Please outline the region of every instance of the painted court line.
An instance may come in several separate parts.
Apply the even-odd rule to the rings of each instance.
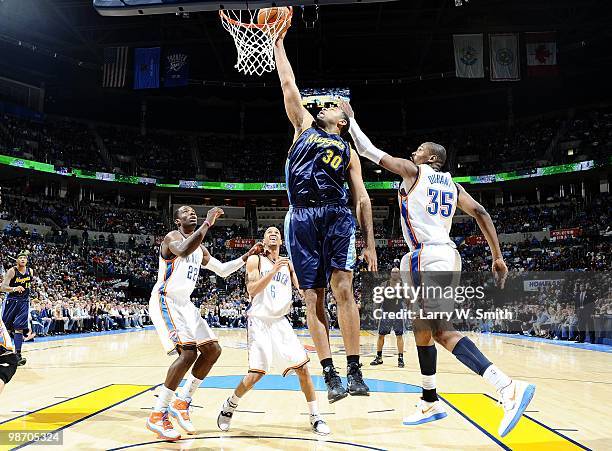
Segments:
[[[26,414],[7,420],[0,425],[0,434],[10,431],[14,433],[35,431],[40,432],[57,432],[89,418],[148,391],[157,386],[142,385],[114,384],[103,387],[81,395],[61,401]],[[5,444],[0,445],[0,451],[12,449],[16,450],[33,443],[33,441],[9,445]]]
[[[484,394],[473,394],[467,393],[451,394],[441,394],[442,399],[454,409],[504,449],[516,451],[565,451],[582,450],[589,449],[528,416],[524,415],[510,434],[503,438],[498,435],[498,427],[503,415],[503,411],[494,399]]]

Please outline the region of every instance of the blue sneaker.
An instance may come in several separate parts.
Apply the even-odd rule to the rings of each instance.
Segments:
[[[498,432],[501,437],[505,437],[515,427],[534,396],[535,390],[535,385],[520,381],[515,380],[507,387],[500,392],[500,402],[504,409],[504,416],[500,424]]]

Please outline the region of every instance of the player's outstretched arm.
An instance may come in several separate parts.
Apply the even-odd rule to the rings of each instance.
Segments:
[[[351,106],[348,102],[342,100],[338,102],[340,108],[350,119],[349,132],[355,143],[356,149],[359,155],[366,158],[389,171],[399,175],[406,179],[409,179],[417,176],[418,170],[417,166],[410,160],[401,158],[393,157],[375,146],[367,136],[361,129],[355,118],[354,112]]]
[[[310,127],[314,119],[302,104],[301,96],[295,80],[295,76],[284,47],[284,42],[285,30],[275,43],[274,52],[277,70],[280,80],[283,93],[286,112],[289,119],[294,127],[296,137],[304,130]]]
[[[274,276],[283,266],[287,266],[290,261],[286,258],[280,257],[274,264],[273,269],[263,277],[261,277],[259,269],[259,256],[253,255],[247,260],[246,267],[246,283],[247,291],[252,298],[263,291],[270,282]]]
[[[478,202],[460,185],[456,184],[458,191],[458,199],[457,206],[463,211],[475,219],[487,242],[491,250],[493,262],[492,265],[492,271],[501,287],[503,288],[508,271],[507,267],[504,261],[495,227],[489,214],[483,206]]]
[[[263,243],[256,243],[249,251],[240,257],[231,261],[223,263],[212,256],[206,248],[202,246],[203,254],[203,267],[224,278],[225,278],[232,274],[244,266],[250,256],[260,254],[263,250]]]
[[[360,161],[355,151],[351,148],[351,158],[348,170],[348,182],[355,205],[357,218],[365,241],[365,247],[363,251],[363,256],[367,263],[369,271],[377,271],[377,259],[375,247],[371,201],[366,189],[363,181]]]

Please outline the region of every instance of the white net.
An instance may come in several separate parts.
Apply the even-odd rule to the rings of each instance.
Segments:
[[[292,8],[268,8],[255,10],[223,10],[219,11],[223,26],[233,37],[237,52],[237,62],[234,68],[243,73],[249,75],[260,75],[275,70],[274,51],[274,45],[278,37],[287,27],[290,23],[292,15]],[[277,13],[275,20],[269,21],[274,13]]]

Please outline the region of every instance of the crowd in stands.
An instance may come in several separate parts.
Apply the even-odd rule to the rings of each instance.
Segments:
[[[43,121],[36,121],[3,114],[0,118],[0,153],[20,157],[51,164],[61,167],[74,167],[91,170],[99,170],[106,168],[97,150],[94,137],[86,124],[67,119],[47,119]]]
[[[182,133],[164,133],[150,130],[144,135],[137,129],[104,126],[97,127],[105,146],[112,156],[114,166],[121,168],[126,175],[137,175],[141,176],[175,180],[189,178],[193,178],[195,174],[195,167],[193,163],[192,152],[189,137]]]
[[[284,181],[283,164],[291,139],[284,135],[250,135],[246,136],[147,130],[145,134],[134,128],[106,125],[89,125],[69,119],[46,119],[41,122],[4,115],[0,116],[0,153],[29,158],[58,165],[88,169],[107,170],[96,147],[95,134],[99,134],[106,149],[110,154],[113,166],[125,174],[167,179],[194,179],[199,172],[207,180],[237,182],[242,181]],[[407,156],[423,142],[432,141],[443,144],[450,153],[450,168],[455,175],[478,175],[546,165],[579,161],[596,158],[607,158],[612,144],[612,106],[598,106],[571,111],[561,111],[544,117],[519,119],[513,124],[493,124],[408,132],[404,135],[391,133],[382,134],[369,130],[376,145],[393,154]],[[366,163],[363,171],[367,179],[389,178],[389,174],[376,173],[373,166]]]
[[[612,204],[609,193],[596,195],[588,204],[576,196],[569,196],[561,200],[540,205],[505,204],[487,209],[492,218],[498,233],[511,233],[560,229],[575,227],[580,227],[586,232],[592,231],[603,232],[612,230]],[[453,223],[453,236],[468,236],[480,233],[476,222],[471,219],[465,222]]]
[[[0,207],[0,218],[7,220],[16,220],[21,223],[46,225],[63,229],[68,228],[104,232],[111,234],[115,233],[157,235],[163,234],[166,227],[160,211],[129,208],[113,206],[107,203],[94,203],[78,202],[74,199],[61,199],[44,195],[40,193],[29,193],[25,195],[16,195],[16,190],[11,191],[3,189],[3,201]]]

